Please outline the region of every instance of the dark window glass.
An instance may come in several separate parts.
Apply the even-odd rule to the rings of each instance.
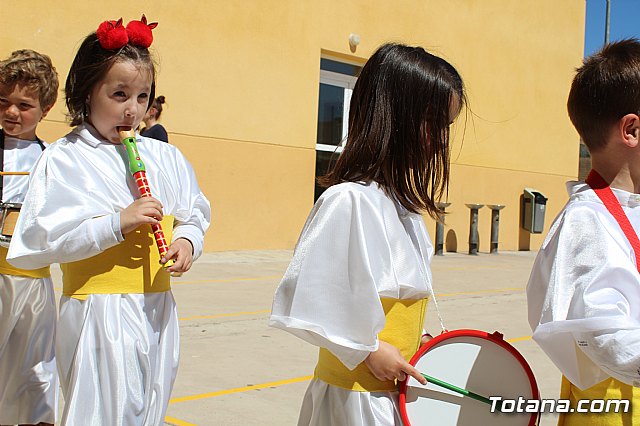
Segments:
[[[330,71],[351,76],[356,76],[360,74],[361,67],[354,65],[339,62],[324,58],[321,59],[320,69],[323,70]]]
[[[320,87],[318,113],[318,124],[317,143],[331,145],[339,145],[342,139],[344,108],[344,88],[321,83]]]

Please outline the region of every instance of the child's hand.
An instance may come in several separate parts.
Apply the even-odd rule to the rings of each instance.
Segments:
[[[134,230],[143,224],[157,224],[161,221],[163,216],[162,209],[162,205],[159,200],[152,197],[143,197],[136,200],[126,208],[120,212],[120,225],[123,236],[124,235]]]
[[[377,379],[382,380],[392,380],[396,379],[400,381],[405,380],[407,374],[413,377],[422,384],[425,385],[428,381],[420,374],[421,373],[404,359],[400,351],[395,346],[380,340],[378,350],[369,354],[364,362]]]
[[[421,346],[433,339],[433,336],[430,334],[426,332],[421,336],[421,342],[420,344]]]
[[[189,270],[192,265],[193,259],[193,247],[190,241],[184,238],[177,238],[169,247],[165,257],[161,258],[161,263],[164,264],[170,259],[174,259],[175,263],[167,269],[168,272],[180,274]]]

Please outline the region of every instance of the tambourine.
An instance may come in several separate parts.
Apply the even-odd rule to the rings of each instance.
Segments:
[[[476,330],[456,330],[441,334],[423,345],[410,361],[430,382],[424,386],[411,376],[400,383],[399,408],[405,426],[431,425],[446,426],[451,425],[532,426],[536,424],[538,413],[517,413],[517,402],[523,399],[527,401],[539,400],[539,391],[532,371],[527,362],[517,350],[503,339],[502,334],[496,332],[492,334]],[[523,408],[527,403],[520,403]]]

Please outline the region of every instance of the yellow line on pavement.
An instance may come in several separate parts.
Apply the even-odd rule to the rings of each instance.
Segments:
[[[235,312],[222,314],[206,315],[195,316],[179,318],[180,321],[184,321],[208,319],[249,315],[257,315],[269,313],[270,309],[263,309],[265,310]],[[521,288],[503,288],[501,289],[494,289],[463,292],[437,294],[436,297],[450,297],[464,295],[472,295],[490,293],[512,292],[525,290]]]
[[[198,400],[202,399],[209,398],[254,390],[281,386],[310,380],[314,376],[305,376],[296,378],[272,382],[231,389],[212,392],[197,395],[174,398],[169,401],[170,404],[174,403]]]
[[[165,422],[169,423],[176,426],[197,426],[197,425],[168,416],[165,416]]]
[[[524,336],[522,337],[509,339],[505,340],[510,343],[514,343],[522,341],[531,340],[532,338],[532,336]]]
[[[314,376],[305,376],[301,377],[278,381],[231,389],[218,391],[195,395],[183,397],[174,398],[169,401],[170,404],[182,402],[186,402],[215,397],[261,389],[281,386],[311,380]],[[505,340],[508,342],[513,343],[516,342],[530,340],[532,336],[525,336]]]
[[[493,270],[497,269],[504,270],[509,268],[504,265],[482,266],[473,266],[471,269],[467,266],[448,266],[436,265],[433,263],[431,263],[431,267],[432,273],[438,274],[439,272],[446,271],[457,271],[473,269],[474,270]],[[514,267],[510,269],[515,269]]]
[[[469,295],[489,293],[511,292],[518,291],[524,291],[524,288],[502,288],[498,289],[492,289],[472,291],[450,293],[436,294],[436,297],[449,297],[461,295]]]

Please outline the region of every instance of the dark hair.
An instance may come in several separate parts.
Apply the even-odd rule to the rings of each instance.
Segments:
[[[325,176],[318,179],[321,186],[329,186],[343,182],[374,181],[381,185],[389,195],[395,198],[408,210],[415,213],[425,211],[434,218],[441,212],[436,203],[448,188],[450,161],[449,126],[466,101],[462,79],[454,67],[444,60],[427,52],[422,47],[411,47],[399,44],[385,44],[374,53],[362,69],[354,88],[350,104],[349,121],[349,131],[345,147],[332,170]]]
[[[13,51],[8,58],[0,62],[0,84],[11,90],[18,84],[24,85],[30,90],[37,93],[41,108],[44,110],[54,105],[57,99],[59,85],[58,76],[56,70],[48,56],[29,49]]]
[[[147,67],[152,76],[152,83],[149,98],[149,106],[155,95],[155,65],[147,48],[126,43],[122,48],[115,50],[104,49],[100,44],[95,32],[86,37],[78,50],[70,69],[65,85],[66,104],[71,126],[75,126],[82,123],[89,114],[87,99],[96,83],[102,80],[115,62],[122,61],[130,61],[140,63]]]
[[[567,103],[568,112],[571,120],[583,141],[590,151],[595,151],[606,145],[606,138],[613,124],[625,115],[631,113],[640,114],[640,40],[632,38],[615,42],[604,46],[600,51],[585,59],[582,66],[578,68],[572,84]]]
[[[165,96],[161,95],[157,97],[156,97],[152,103],[149,108],[155,108],[157,112],[155,115],[155,119],[158,121],[163,110],[162,104],[166,103],[165,102]]]

